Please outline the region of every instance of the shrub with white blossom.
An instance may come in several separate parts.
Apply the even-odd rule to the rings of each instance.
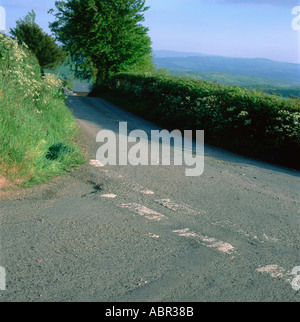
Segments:
[[[65,105],[65,98],[61,89],[62,83],[57,77],[51,74],[41,75],[41,69],[35,56],[27,49],[25,45],[21,46],[14,40],[0,32],[0,175],[4,175],[13,180],[19,178],[21,182],[29,184],[43,182],[49,177],[54,176],[82,160],[81,153],[73,141],[77,128],[72,115]],[[66,147],[56,160],[46,159],[50,148],[59,144]]]

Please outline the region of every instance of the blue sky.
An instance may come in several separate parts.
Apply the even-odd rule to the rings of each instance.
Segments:
[[[292,21],[296,16],[292,14],[292,9],[296,6],[300,6],[300,0],[146,0],[146,4],[151,8],[145,15],[146,20],[144,24],[150,28],[150,33],[153,43],[153,49],[159,50],[172,50],[190,52],[196,52],[234,57],[260,58],[268,58],[273,60],[300,63],[300,31],[293,30]],[[48,26],[49,21],[53,21],[53,16],[46,13],[50,8],[54,8],[55,0],[0,0],[0,4],[6,9],[6,22],[7,28],[14,27],[17,19],[24,16],[33,8],[37,14],[37,23],[46,31],[50,33]]]

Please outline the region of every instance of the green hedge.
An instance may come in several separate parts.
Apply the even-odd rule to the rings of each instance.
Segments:
[[[228,149],[234,152],[299,169],[300,161],[300,133],[299,129],[300,109],[300,100],[283,98],[255,91],[251,91],[233,86],[227,86],[214,83],[176,77],[145,74],[117,74],[108,81],[102,89],[111,93],[111,97],[120,96],[128,100],[127,105],[132,104],[139,107],[138,113],[146,118],[150,118],[169,128],[205,130],[206,142]]]

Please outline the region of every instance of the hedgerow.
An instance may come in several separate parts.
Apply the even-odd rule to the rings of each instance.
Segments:
[[[158,122],[170,128],[205,130],[206,142],[228,149],[235,152],[288,166],[299,168],[300,162],[300,130],[299,126],[300,114],[300,99],[288,99],[256,91],[251,91],[233,86],[227,86],[215,83],[162,75],[140,74],[130,74],[118,74],[109,79],[102,90],[112,93],[111,98],[118,95],[128,99],[127,106],[131,104],[139,107],[134,110],[142,116]]]

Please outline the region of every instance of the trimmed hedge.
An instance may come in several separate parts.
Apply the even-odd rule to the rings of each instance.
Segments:
[[[228,149],[234,152],[291,167],[300,169],[300,129],[299,125],[300,115],[300,99],[288,99],[256,91],[251,91],[233,86],[227,86],[214,83],[169,76],[145,74],[122,74],[114,75],[98,92],[109,92],[112,99],[117,96],[127,100],[127,107],[131,104],[137,106],[137,114],[156,122],[169,128],[205,130],[205,139],[207,143]]]

